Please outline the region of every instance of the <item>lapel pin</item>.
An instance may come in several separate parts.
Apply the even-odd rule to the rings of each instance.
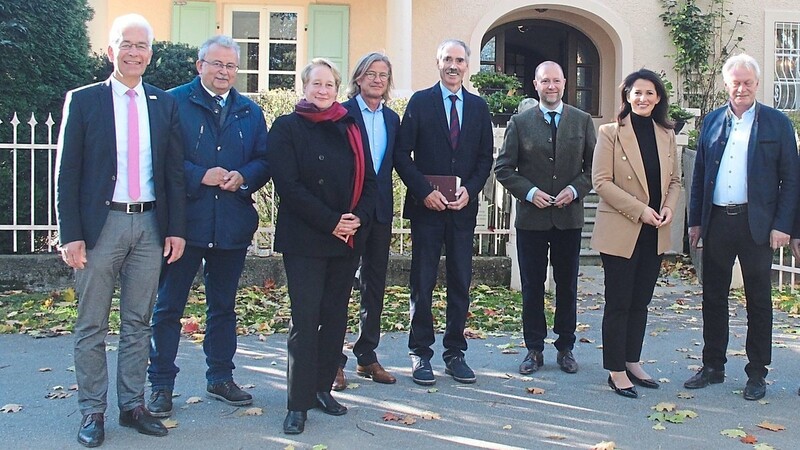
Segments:
[[[157,100],[157,96],[155,95],[149,95],[148,98],[152,100]]]

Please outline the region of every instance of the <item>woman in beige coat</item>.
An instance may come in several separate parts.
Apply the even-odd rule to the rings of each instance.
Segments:
[[[608,384],[617,394],[632,398],[639,397],[633,383],[649,388],[658,388],[658,383],[639,365],[647,318],[647,311],[659,273],[663,253],[670,247],[670,226],[680,190],[673,123],[667,119],[668,105],[667,94],[659,76],[650,70],[642,69],[628,75],[621,86],[621,107],[615,123],[601,126],[593,157],[592,176],[593,186],[600,198],[591,246],[601,253],[605,276],[605,303],[603,323],[603,366],[609,371]]]

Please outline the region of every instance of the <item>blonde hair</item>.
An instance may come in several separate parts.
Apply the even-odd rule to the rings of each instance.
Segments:
[[[323,66],[330,69],[334,77],[336,90],[338,91],[341,84],[341,75],[338,69],[333,62],[325,58],[313,58],[311,62],[304,67],[301,72],[301,80],[304,89],[306,87],[309,80],[310,74],[314,67]]]

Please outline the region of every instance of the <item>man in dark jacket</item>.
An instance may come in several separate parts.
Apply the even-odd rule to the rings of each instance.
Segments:
[[[463,89],[462,82],[467,73],[470,51],[464,41],[446,40],[437,49],[437,63],[441,81],[430,88],[416,92],[410,99],[401,124],[399,145],[394,154],[395,169],[408,188],[402,215],[411,220],[412,252],[410,287],[411,330],[408,345],[412,359],[412,380],[419,385],[432,385],[436,382],[430,362],[433,352],[431,347],[435,340],[432,311],[432,293],[435,286],[442,247],[446,249],[447,291],[446,329],[443,337],[445,373],[461,383],[475,383],[475,372],[467,365],[464,354],[468,346],[463,334],[469,308],[469,290],[472,273],[473,238],[478,210],[478,196],[488,177],[492,164],[493,137],[488,107],[483,99]],[[455,200],[448,200],[442,192],[434,189],[426,175],[460,177],[460,185],[455,190]]]
[[[266,159],[267,129],[262,111],[254,102],[237,92],[233,87],[237,75],[240,49],[237,43],[227,36],[214,36],[200,47],[196,64],[199,75],[195,80],[170,91],[177,99],[185,148],[184,166],[187,197],[187,244],[184,256],[178,263],[163,267],[152,321],[153,335],[148,373],[152,388],[148,408],[155,417],[168,417],[172,410],[172,393],[175,378],[180,369],[174,365],[182,326],[180,322],[187,300],[188,293],[199,267],[202,263],[207,305],[206,331],[203,345],[208,368],[206,374],[208,395],[235,406],[251,404],[253,396],[241,390],[233,381],[232,372],[235,366],[232,361],[237,345],[236,333],[235,294],[243,267],[247,248],[258,225],[258,217],[251,195],[267,183],[270,177]]]
[[[703,296],[702,300],[703,336],[702,368],[683,385],[688,389],[698,389],[724,382],[729,338],[729,293],[734,261],[738,256],[744,277],[747,317],[746,351],[748,362],[745,367],[747,381],[742,393],[744,400],[759,400],[766,395],[766,378],[771,361],[772,325],[771,271],[774,252],[790,242],[800,186],[796,143],[791,123],[783,113],[756,101],[761,71],[755,59],[745,54],[730,56],[721,69],[729,98],[728,104],[711,112],[705,117],[697,148],[688,218],[690,246],[697,247],[701,238],[703,242]]]
[[[392,68],[388,56],[378,52],[371,52],[360,59],[354,70],[347,90],[348,100],[342,104],[356,121],[362,133],[362,139],[371,154],[378,190],[374,219],[368,227],[364,227],[360,232],[366,234],[366,242],[357,276],[361,295],[360,326],[358,338],[353,347],[353,352],[357,359],[356,372],[379,383],[392,384],[396,382],[396,378],[383,368],[379,362],[375,351],[380,341],[380,326],[392,233],[393,201],[392,171],[395,142],[400,123],[399,115],[385,104],[390,98],[389,93],[393,86]],[[343,370],[348,358],[343,354],[332,389],[339,391],[348,387]]]

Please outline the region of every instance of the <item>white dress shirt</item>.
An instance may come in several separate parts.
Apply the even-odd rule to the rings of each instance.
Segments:
[[[117,165],[116,183],[113,198],[114,202],[128,203],[133,202],[128,191],[128,107],[130,99],[126,94],[129,88],[112,76],[111,83],[114,113]],[[138,114],[139,141],[140,145],[139,154],[140,181],[141,193],[136,202],[147,202],[155,200],[155,195],[148,107],[142,83],[141,82],[133,89],[137,94],[135,98]]]
[[[729,109],[726,113],[728,123],[722,126],[727,127],[728,140],[721,158],[712,200],[713,204],[720,206],[731,204],[743,204],[748,202],[747,191],[748,182],[747,173],[748,147],[751,131],[755,116],[755,103],[739,118]]]

